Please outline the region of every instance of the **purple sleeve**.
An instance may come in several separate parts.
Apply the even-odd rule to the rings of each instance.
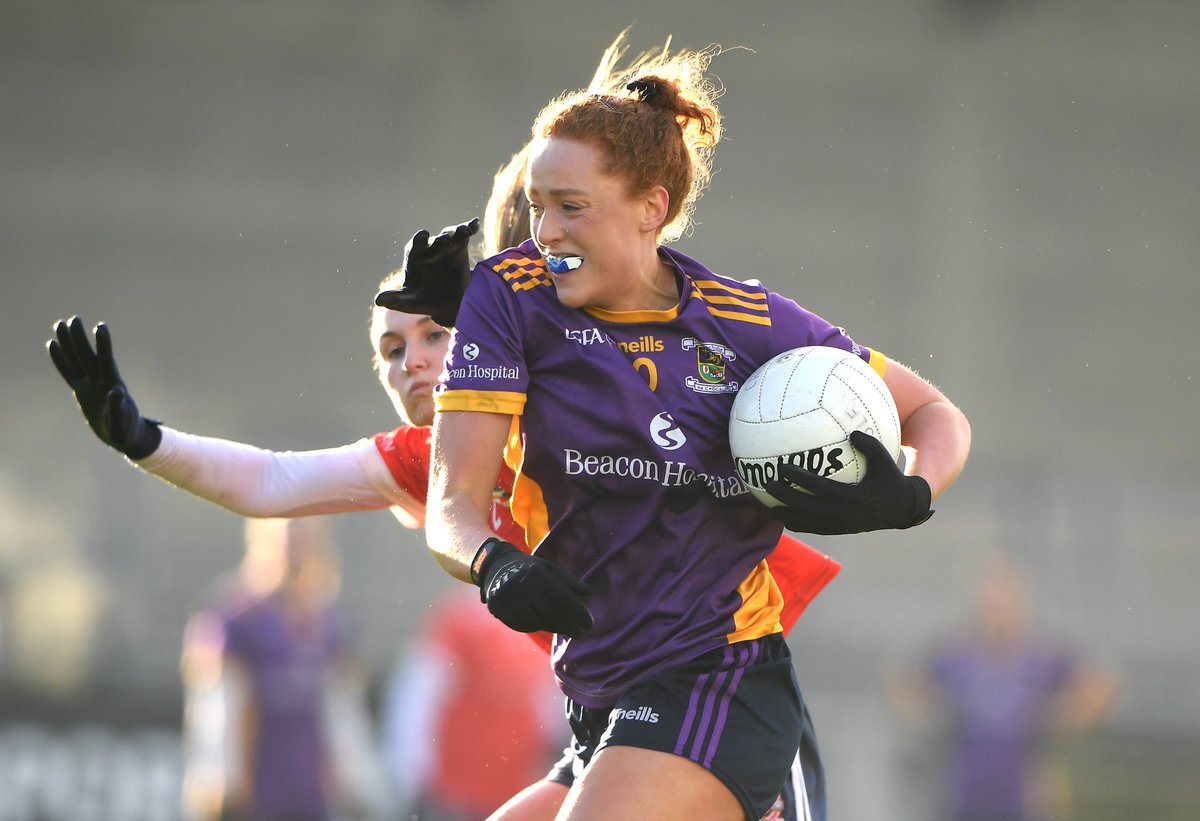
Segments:
[[[450,352],[448,366],[441,379],[443,393],[458,391],[498,392],[524,394],[527,388],[529,376],[523,353],[523,322],[507,282],[502,276],[481,263],[473,273],[458,314],[453,345]]]
[[[247,633],[244,622],[235,617],[225,619],[223,627],[224,639],[224,653],[242,660],[246,660],[254,656],[250,651]]]
[[[802,307],[791,299],[774,292],[768,292],[768,302],[772,323],[771,327],[773,346],[776,352],[804,346],[824,346],[837,348],[853,353],[869,363],[872,350],[858,344],[849,336],[844,328],[834,325],[818,315]]]

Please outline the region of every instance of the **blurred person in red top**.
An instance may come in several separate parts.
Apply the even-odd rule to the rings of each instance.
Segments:
[[[403,804],[411,807],[411,816],[426,821],[473,821],[485,818],[515,793],[544,775],[567,739],[559,732],[561,699],[551,677],[546,674],[546,655],[522,636],[499,623],[480,605],[476,591],[454,585],[438,597],[392,679],[383,704],[381,731],[385,763]]]

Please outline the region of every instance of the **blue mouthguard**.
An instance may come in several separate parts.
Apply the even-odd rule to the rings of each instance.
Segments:
[[[558,274],[566,273],[579,267],[583,262],[582,258],[577,256],[557,257],[550,255],[545,257],[548,269],[553,273]]]

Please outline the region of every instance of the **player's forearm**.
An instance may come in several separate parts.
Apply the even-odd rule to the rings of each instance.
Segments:
[[[256,517],[292,517],[384,508],[394,503],[373,487],[352,446],[317,451],[277,452],[223,439],[196,436],[164,427],[162,443],[152,455],[133,464],[167,482],[240,515]]]
[[[908,471],[919,475],[927,481],[934,500],[957,479],[966,463],[971,441],[971,430],[966,417],[948,400],[932,402],[919,408],[906,420],[902,429],[902,443],[915,452],[915,461]]]
[[[511,423],[511,417],[493,413],[452,411],[439,413],[434,422],[433,452],[426,520],[426,534],[429,548],[443,569],[460,580],[471,582],[471,564],[481,544],[492,535],[488,514],[501,461],[501,454]]]
[[[472,582],[470,565],[482,543],[494,535],[478,505],[466,495],[460,493],[438,494],[435,489],[431,494],[427,511],[426,528],[427,543],[432,554],[445,571],[464,582]]]

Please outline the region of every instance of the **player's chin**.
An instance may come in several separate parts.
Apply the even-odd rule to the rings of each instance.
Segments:
[[[553,281],[559,302],[566,307],[573,309],[578,309],[588,306],[586,289],[581,287],[583,283],[577,281],[577,272],[571,272],[565,274],[553,275]]]
[[[435,411],[432,395],[428,393],[421,393],[402,398],[403,411],[402,416],[409,425],[415,427],[430,427],[433,422]]]

